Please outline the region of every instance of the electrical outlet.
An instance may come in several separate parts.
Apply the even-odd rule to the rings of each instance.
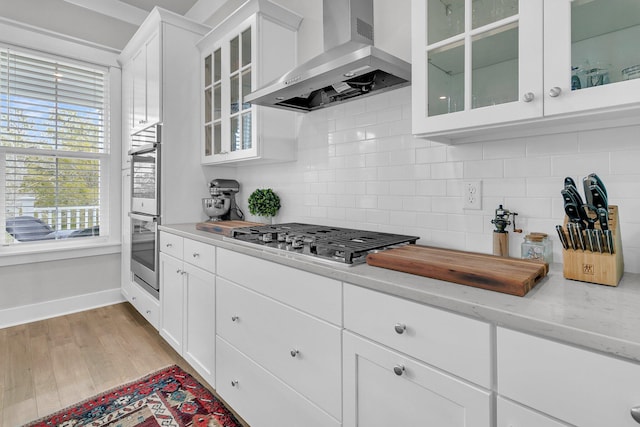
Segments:
[[[465,209],[473,209],[480,210],[482,203],[482,190],[481,183],[483,183],[479,180],[477,181],[465,181],[463,184],[463,192],[464,202],[463,204]]]

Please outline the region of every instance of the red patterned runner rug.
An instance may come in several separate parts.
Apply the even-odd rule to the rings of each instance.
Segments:
[[[180,427],[241,427],[241,425],[229,410],[214,395],[195,379],[176,365],[170,367],[82,402],[29,424],[28,427],[49,427],[53,426],[64,427],[88,426],[105,427],[157,427],[161,426]]]

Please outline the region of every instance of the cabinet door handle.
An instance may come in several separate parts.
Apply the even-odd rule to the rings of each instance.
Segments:
[[[637,406],[633,407],[632,407],[630,411],[632,417],[636,422],[640,424],[640,405]]]
[[[181,269],[177,269],[176,272],[178,274],[183,274],[183,271]]]
[[[297,357],[298,353],[299,355],[299,350],[295,349],[292,349],[290,352],[291,357]]]
[[[523,95],[523,101],[528,103],[533,101],[535,97],[534,93],[532,92],[528,92]]]
[[[394,366],[393,370],[396,375],[401,376],[404,374],[405,370],[405,366],[403,365],[397,365],[395,366]]]
[[[231,382],[231,386],[233,387],[237,387],[239,383],[238,380],[232,380]]]
[[[196,259],[199,258],[200,254],[198,253],[193,253],[192,256],[194,256],[192,257]]]
[[[170,243],[167,243],[165,246],[168,248],[170,248],[174,246]]]
[[[406,325],[402,323],[396,323],[394,327],[396,333],[399,334],[403,334],[406,330]]]
[[[146,310],[146,314],[149,315],[151,314],[151,310]]]
[[[137,299],[137,297],[133,296],[132,299],[132,301],[136,301]]]
[[[561,88],[556,86],[557,87],[552,87],[549,91],[549,96],[552,97],[557,97],[561,94],[562,90]]]
[[[232,316],[231,318],[232,322],[237,322],[239,320],[239,316]]]

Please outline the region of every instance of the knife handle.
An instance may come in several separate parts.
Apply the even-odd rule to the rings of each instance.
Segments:
[[[583,232],[583,231],[580,227],[576,227],[575,231],[578,236],[578,241],[582,250],[587,250],[585,239]]]
[[[597,210],[598,220],[599,218],[600,227],[603,231],[608,230],[609,230],[608,221],[608,213],[607,209],[603,208],[598,208]]]
[[[594,232],[597,248],[599,253],[603,253],[603,249],[602,238],[603,235],[602,230],[598,229],[595,229]]]
[[[565,233],[562,226],[560,225],[556,225],[556,229],[561,243],[564,249],[569,249],[569,244]]]
[[[577,250],[577,237],[575,234],[574,228],[575,224],[570,222],[568,223],[567,224],[567,229],[569,237],[570,245],[573,250]]]
[[[612,233],[612,231],[608,229],[604,231],[604,236],[606,241],[607,247],[609,254],[613,254],[614,252],[614,243]]]
[[[587,239],[589,247],[589,251],[594,252],[596,248],[595,247],[594,237],[593,232],[595,230],[589,229],[588,229],[584,232],[586,232]]]

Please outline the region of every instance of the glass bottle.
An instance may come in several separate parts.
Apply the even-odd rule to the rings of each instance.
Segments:
[[[547,234],[543,233],[533,232],[525,236],[521,246],[521,258],[526,259],[530,259],[542,261],[548,263],[552,263],[553,261],[552,243]]]

